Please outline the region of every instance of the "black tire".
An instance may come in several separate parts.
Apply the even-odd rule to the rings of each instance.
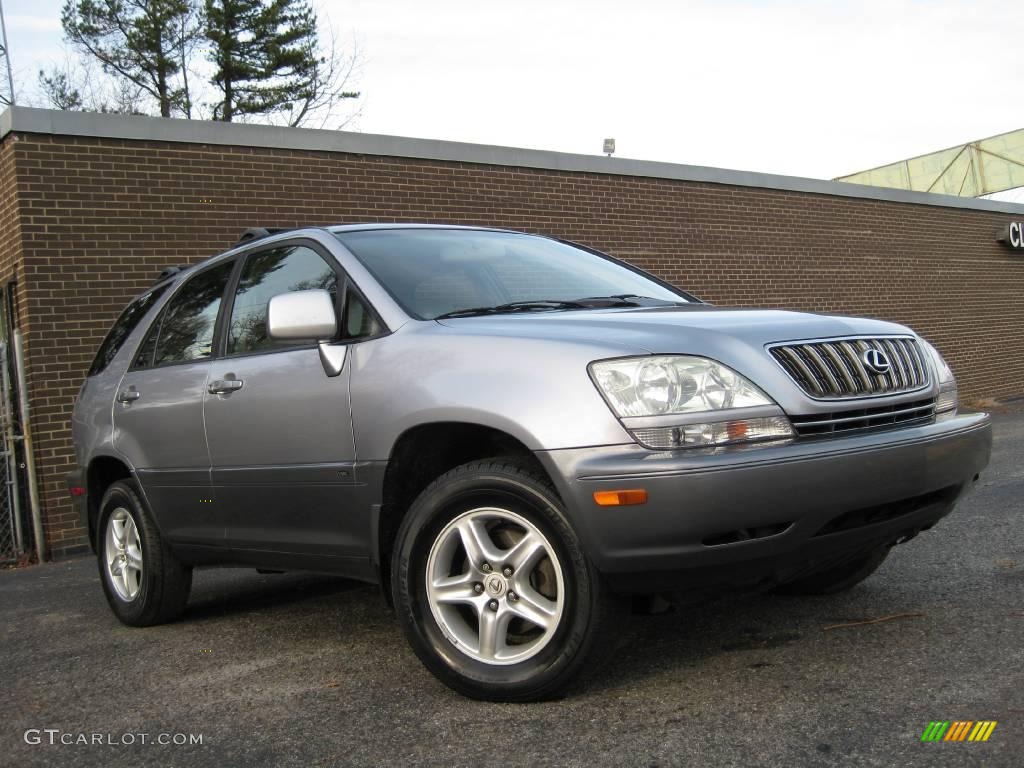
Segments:
[[[549,699],[561,695],[572,682],[596,671],[613,648],[628,607],[623,600],[611,594],[583,551],[581,543],[569,523],[557,494],[542,473],[501,458],[472,462],[449,471],[427,487],[413,503],[397,535],[392,562],[392,593],[397,616],[416,655],[439,680],[466,696],[487,701],[522,702]],[[486,507],[513,513],[533,526],[555,554],[554,559],[542,554],[540,562],[562,574],[561,612],[550,628],[541,632],[545,643],[530,657],[518,662],[487,662],[468,654],[441,628],[427,595],[427,569],[435,543],[454,525]],[[514,613],[517,598],[529,606],[527,597],[516,598],[511,577],[500,610]],[[477,651],[482,647],[483,607],[465,608],[481,637]],[[515,635],[502,630],[502,643]],[[494,575],[505,566],[496,564]]]
[[[776,587],[774,591],[779,594],[788,595],[826,595],[839,593],[848,590],[868,578],[878,569],[888,556],[891,547],[883,546],[866,554],[852,559],[826,570],[813,573]]]
[[[170,621],[182,612],[187,602],[192,582],[192,569],[177,560],[166,545],[133,480],[124,480],[112,484],[105,493],[100,504],[97,531],[97,556],[101,582],[108,602],[115,615],[123,623],[130,626],[148,626]],[[115,585],[111,570],[118,571],[118,566],[108,567],[108,557],[118,558],[121,551],[112,541],[108,526],[115,512],[123,527],[126,512],[137,531],[141,552],[141,569],[132,584],[138,591],[127,599]]]

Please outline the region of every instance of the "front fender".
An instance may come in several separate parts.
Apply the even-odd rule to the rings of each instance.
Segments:
[[[587,373],[588,362],[605,357],[638,352],[630,347],[572,341],[547,341],[462,335],[433,324],[414,324],[390,336],[356,345],[351,356],[351,403],[358,460],[386,460],[399,436],[412,427],[429,422],[465,422],[494,428],[513,436],[531,450],[633,443],[598,392]]]

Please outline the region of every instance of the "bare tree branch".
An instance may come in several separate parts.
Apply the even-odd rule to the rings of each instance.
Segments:
[[[136,84],[128,79],[96,71],[96,64],[90,58],[72,57],[69,53],[62,64],[54,64],[47,71],[38,71],[38,86],[45,100],[44,106],[69,111],[87,111],[126,114],[140,114],[144,112],[144,103],[148,94]]]
[[[343,107],[361,96],[360,92],[353,89],[353,84],[362,64],[361,52],[354,38],[346,55],[338,45],[337,33],[329,21],[327,25],[330,33],[328,44],[322,48],[318,65],[310,82],[306,96],[293,107],[287,124],[292,127],[315,125],[320,128],[326,127],[330,122],[338,121],[334,127],[339,130],[361,114],[361,106],[342,117]]]

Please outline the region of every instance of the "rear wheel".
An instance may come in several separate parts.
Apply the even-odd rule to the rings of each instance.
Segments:
[[[98,561],[101,580],[108,603],[119,621],[132,626],[144,626],[166,622],[178,615],[186,605],[191,586],[192,570],[179,562],[170,551],[161,536],[133,481],[118,481],[108,488],[100,504],[99,522]]]
[[[429,670],[453,689],[475,698],[497,701],[527,701],[554,697],[581,673],[594,670],[615,634],[608,621],[621,610],[622,602],[610,595],[585,555],[562,510],[561,503],[545,478],[537,472],[499,459],[469,463],[444,475],[424,491],[412,506],[398,535],[393,563],[393,592],[398,615],[412,647]]]
[[[775,588],[776,593],[788,595],[820,595],[833,594],[845,591],[865,580],[877,570],[888,556],[891,547],[885,546],[826,570],[810,574],[793,581],[785,583]]]

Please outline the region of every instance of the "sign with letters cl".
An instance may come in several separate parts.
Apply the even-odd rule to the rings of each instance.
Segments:
[[[1015,250],[1024,250],[1024,221],[1016,221],[1008,224],[999,234],[998,240],[1003,243],[1008,247]]]

